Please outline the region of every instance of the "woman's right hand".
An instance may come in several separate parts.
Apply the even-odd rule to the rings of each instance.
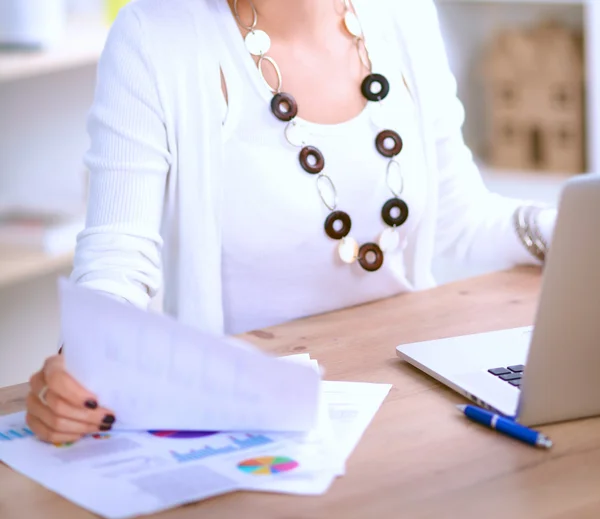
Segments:
[[[29,427],[39,439],[46,442],[58,444],[75,441],[87,434],[110,430],[115,420],[114,414],[110,410],[99,407],[95,396],[84,388],[65,371],[63,355],[55,355],[47,359],[42,369],[33,375],[30,380],[30,391],[27,398],[27,411],[26,420]]]

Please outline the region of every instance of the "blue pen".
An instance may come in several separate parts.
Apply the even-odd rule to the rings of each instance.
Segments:
[[[552,446],[552,441],[546,436],[536,431],[526,427],[512,420],[502,416],[472,405],[458,405],[457,408],[465,414],[470,419],[480,424],[498,431],[508,436],[533,446],[548,449]]]

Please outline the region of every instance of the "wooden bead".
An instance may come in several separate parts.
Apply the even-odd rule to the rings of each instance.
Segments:
[[[390,87],[388,80],[382,74],[369,74],[363,81],[361,88],[361,92],[366,99],[370,101],[380,101],[389,95]],[[373,85],[379,85],[379,90],[374,91]]]
[[[292,95],[282,92],[281,92],[274,95],[271,101],[271,109],[274,115],[281,121],[288,122],[292,120],[298,113],[298,108],[296,100]]]
[[[378,152],[382,155],[389,158],[393,157],[397,155],[402,151],[403,147],[403,143],[402,139],[398,133],[392,130],[384,130],[378,134],[375,141]],[[390,138],[393,142],[393,146],[390,148],[386,147],[386,141]]]
[[[325,222],[325,231],[328,236],[333,239],[338,240],[342,239],[348,235],[351,229],[351,220],[349,215],[342,211],[333,211],[327,218]],[[335,227],[336,222],[341,222],[341,227],[338,231]]]
[[[305,171],[311,174],[318,174],[324,169],[325,163],[323,154],[316,147],[310,146],[305,146],[300,152],[299,156],[299,160],[302,167]],[[314,164],[310,163],[309,159],[311,156],[314,160]]]
[[[409,209],[407,204],[402,200],[398,198],[392,198],[385,203],[382,209],[382,218],[386,224],[392,227],[397,227],[403,225],[409,217]],[[396,208],[399,210],[398,216],[394,217],[391,212]]]
[[[373,272],[379,270],[383,264],[384,258],[383,252],[377,244],[373,243],[366,243],[360,247],[358,257],[359,263],[363,269],[369,272]]]

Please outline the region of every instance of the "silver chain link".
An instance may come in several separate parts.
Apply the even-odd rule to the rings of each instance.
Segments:
[[[258,23],[258,13],[256,9],[252,0],[247,0],[251,8],[252,12],[253,20],[252,25],[248,26],[243,23],[239,14],[238,7],[238,0],[234,0],[233,5],[233,9],[235,17],[239,25],[246,30],[252,33],[256,27]]]
[[[263,53],[259,58],[257,66],[261,77],[272,93],[276,94],[281,92],[283,83],[282,75],[279,67],[275,60],[271,57]],[[270,63],[275,71],[277,79],[277,88],[273,88],[266,79],[263,72],[263,62],[266,61]]]
[[[373,69],[372,61],[365,41],[363,37],[358,37],[360,38],[356,38],[356,42],[357,52],[360,60],[363,66],[371,73]]]
[[[333,182],[330,177],[322,173],[318,175],[316,181],[317,189],[320,197],[324,205],[331,211],[336,211],[338,204],[338,199],[337,190]],[[330,187],[333,196],[333,200],[331,204],[329,202],[326,197],[323,193],[322,180],[326,181]]]
[[[297,144],[290,139],[290,134],[289,136],[290,128],[297,127],[299,126],[295,119],[292,119],[286,126],[284,132],[286,139],[292,146],[301,148],[305,147],[307,143],[302,139],[300,144]]]
[[[395,198],[399,198],[402,193],[403,193],[404,189],[404,176],[401,169],[399,162],[393,157],[388,163],[386,169],[386,184],[388,188],[392,194]],[[391,168],[394,164],[398,167],[400,174],[400,189],[395,189],[392,185],[390,178],[390,174]]]

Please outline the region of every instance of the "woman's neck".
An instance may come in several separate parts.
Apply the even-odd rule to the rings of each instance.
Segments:
[[[300,37],[306,40],[307,37],[318,40],[331,34],[339,24],[343,11],[343,0],[253,0],[259,19],[258,27],[280,40],[288,40],[292,41]],[[238,0],[238,11],[243,22],[248,25],[252,22],[252,11],[248,0]],[[233,8],[233,0],[229,0],[229,1]]]

